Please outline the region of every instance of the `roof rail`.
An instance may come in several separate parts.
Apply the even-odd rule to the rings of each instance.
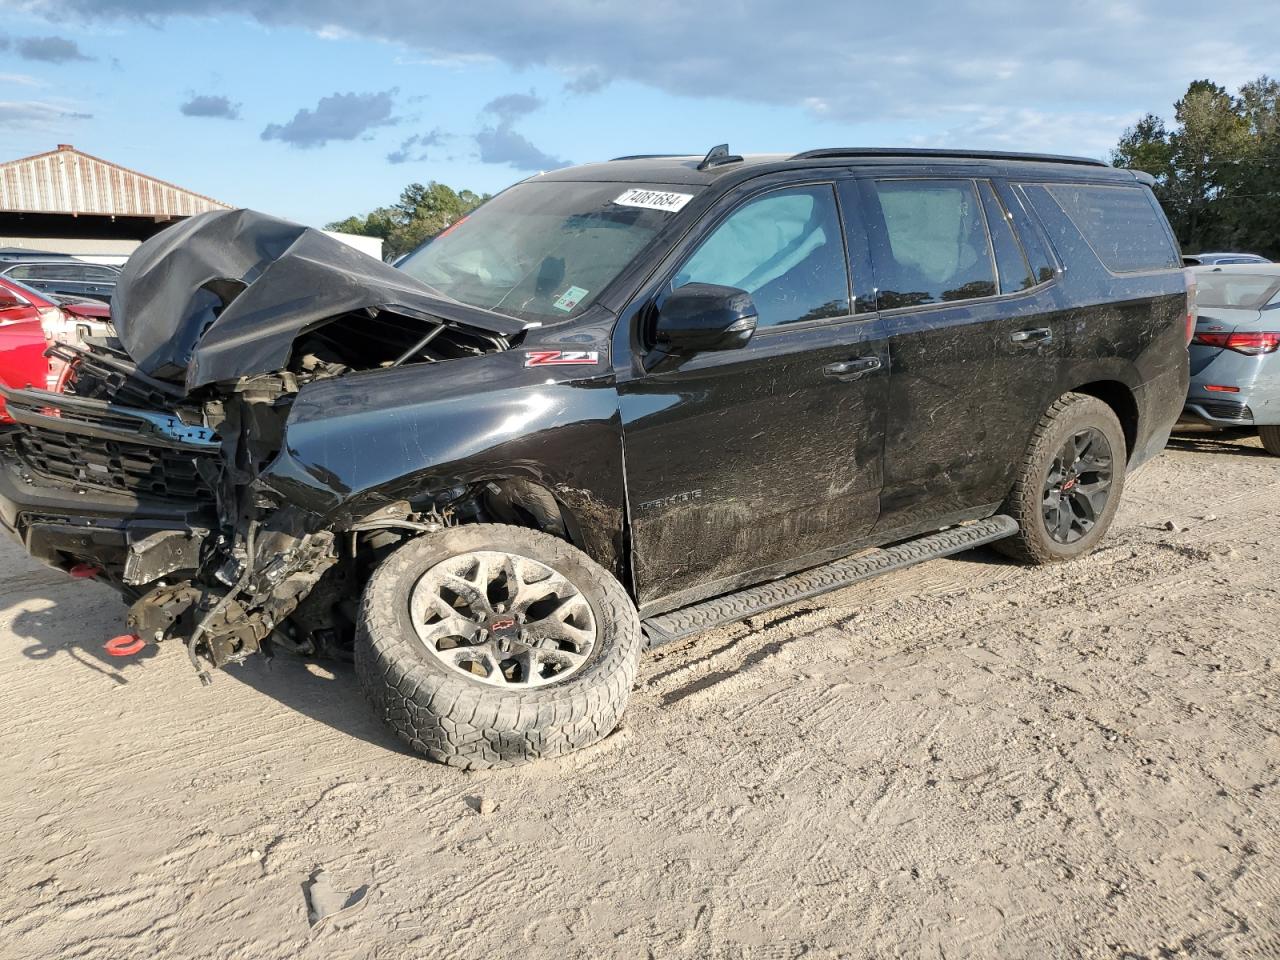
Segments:
[[[611,158],[610,162],[630,160],[659,159],[687,156],[692,156],[688,154],[660,153],[642,154],[627,155]]]
[[[1003,151],[983,151],[948,149],[908,148],[826,148],[806,151],[793,155],[789,160],[833,159],[867,157],[909,157],[946,159],[1011,160],[1062,163],[1087,166],[1110,167],[1107,162],[1090,158],[1074,156]]]

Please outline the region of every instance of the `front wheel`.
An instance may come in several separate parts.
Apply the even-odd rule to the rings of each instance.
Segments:
[[[562,754],[598,741],[614,729],[628,700],[643,643],[636,609],[618,581],[579,550],[548,534],[514,526],[480,524],[452,528],[408,542],[384,561],[374,573],[364,593],[356,639],[356,669],[363,690],[383,719],[415,750],[435,760],[468,769],[500,767]]]
[[[1054,402],[1038,424],[1019,467],[1015,485],[1003,508],[1020,523],[1018,535],[995,543],[996,548],[1023,563],[1046,564],[1074,559],[1090,552],[1104,536],[1118,507],[1124,483],[1127,458],[1124,433],[1111,407],[1090,395],[1067,393]]]

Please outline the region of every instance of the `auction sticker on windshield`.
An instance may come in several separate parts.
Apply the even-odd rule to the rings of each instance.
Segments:
[[[582,300],[589,293],[586,289],[576,286],[570,286],[552,305],[557,309],[566,312],[571,312]]]
[[[639,188],[633,188],[626,191],[614,200],[616,204],[670,212],[675,212],[681,209],[693,198],[693,194],[661,191]]]

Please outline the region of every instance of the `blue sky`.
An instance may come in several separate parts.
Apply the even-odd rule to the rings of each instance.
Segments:
[[[1280,34],[1272,3],[1225,3],[1205,18],[1202,6],[1177,3],[901,3],[891,6],[817,0],[721,0],[713,5],[695,0],[556,0],[461,3],[319,0],[0,0],[4,34],[0,41],[0,119],[7,129],[0,160],[20,157],[65,143],[225,201],[316,224],[392,202],[407,182],[432,180],[492,192],[543,167],[636,152],[700,152],[726,139],[736,151],[789,151],[827,145],[930,145],[1042,150],[1104,156],[1124,127],[1149,110],[1166,115],[1189,81],[1203,75],[1233,87],[1272,68]]]

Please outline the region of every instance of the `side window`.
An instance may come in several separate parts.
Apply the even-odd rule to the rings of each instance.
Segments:
[[[721,284],[750,292],[759,314],[759,327],[764,327],[847,315],[850,311],[847,261],[833,189],[829,184],[778,190],[747,202],[735,210],[706,237],[674,278],[673,287],[695,282]]]
[[[1012,225],[1010,216],[998,199],[988,181],[980,181],[979,186],[996,261],[1000,293],[1006,294],[1028,289],[1036,284],[1029,265]]]
[[[1047,242],[1037,224],[1039,220],[1032,211],[1032,204],[1021,188],[1003,182],[998,189],[998,195],[1005,203],[1016,224],[1018,234],[1034,275],[1039,284],[1054,279],[1058,268],[1047,248]]]
[[[1178,254],[1169,235],[1165,220],[1146,187],[1063,184],[1045,184],[1044,189],[1062,209],[1108,270],[1114,273],[1139,272],[1180,266]]]
[[[19,265],[8,270],[6,275],[17,280],[28,279],[32,277],[31,266]]]
[[[883,180],[872,185],[883,217],[883,230],[876,224],[869,224],[881,310],[992,296],[998,291],[984,216],[972,180]]]

